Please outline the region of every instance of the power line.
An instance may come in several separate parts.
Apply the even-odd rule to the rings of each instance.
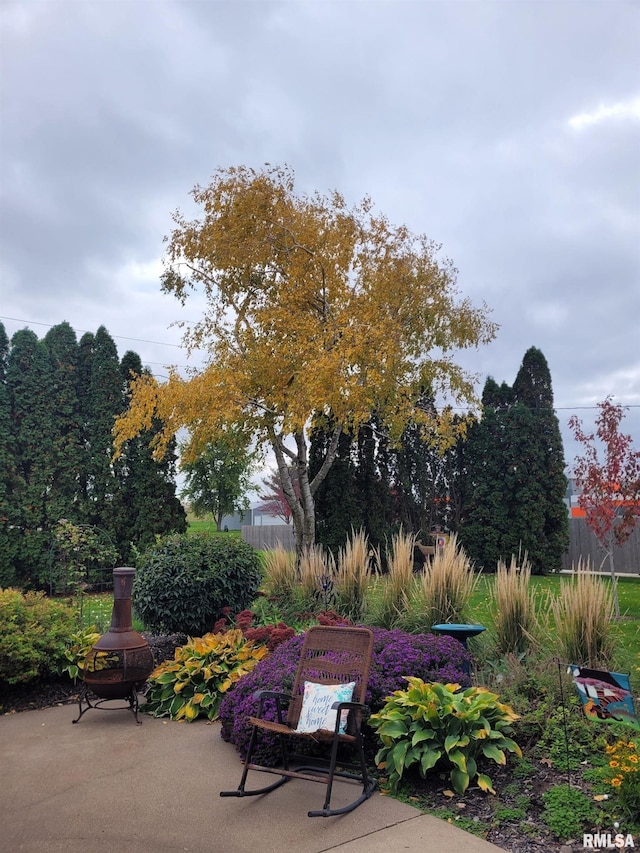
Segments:
[[[112,338],[116,339],[161,346],[165,346],[182,349],[182,345],[178,344],[136,338],[113,334],[109,333]],[[565,411],[592,411],[598,408],[597,404],[591,405],[555,406],[553,410],[556,412]],[[23,323],[30,325],[36,325],[51,328],[58,324],[53,324],[10,317],[0,315],[0,320],[6,320]],[[640,404],[627,404],[621,403],[622,409],[636,409],[640,408]],[[74,329],[72,330],[78,334],[94,334],[88,330]],[[142,360],[149,365],[158,365],[164,367],[164,363]],[[452,407],[454,411],[468,411],[465,409],[456,407]],[[177,365],[185,368],[189,365]],[[196,349],[196,353],[204,351]]]
[[[127,340],[142,343],[173,347],[180,349],[182,349],[182,345],[172,343],[155,341],[117,335],[112,335],[109,333],[111,337],[122,340]],[[30,325],[37,325],[52,328],[57,324],[50,324],[41,322],[25,320],[18,318],[6,317],[0,315],[0,319],[23,323]],[[76,329],[74,327],[73,331],[79,334],[94,334],[88,330]]]
[[[109,333],[113,339],[130,341],[137,343],[142,343],[183,349],[181,345],[172,343],[141,339],[119,335],[114,335]],[[28,326],[36,325],[45,327],[50,329],[59,324],[53,324],[10,317],[0,315],[0,320],[7,320],[15,322],[24,323]],[[146,365],[157,365],[162,367],[166,367],[165,362],[150,361],[142,359]],[[84,330],[71,327],[76,334],[95,334],[89,330]],[[186,368],[190,366],[182,364],[176,366]],[[196,352],[202,352],[202,350],[195,349]]]

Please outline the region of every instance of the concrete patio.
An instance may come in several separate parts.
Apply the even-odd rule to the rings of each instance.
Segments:
[[[267,796],[243,799],[219,798],[219,790],[237,787],[242,765],[234,748],[221,740],[219,724],[200,721],[188,724],[142,716],[143,725],[137,725],[129,711],[90,710],[77,725],[72,725],[77,707],[70,705],[0,716],[0,845],[5,851],[35,851],[151,853],[249,853],[342,851],[349,853],[385,853],[389,851],[495,853],[499,848],[410,806],[378,793],[350,814],[329,818],[307,818],[307,809],[322,807],[323,786],[295,780]],[[341,781],[335,788],[335,804],[339,805],[341,796],[351,794],[354,788]]]

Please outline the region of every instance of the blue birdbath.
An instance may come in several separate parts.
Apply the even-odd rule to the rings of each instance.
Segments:
[[[450,636],[458,640],[466,649],[468,638],[476,636],[486,630],[485,626],[468,624],[443,623],[430,626],[431,630],[436,633]]]
[[[436,633],[450,636],[457,640],[467,649],[467,641],[469,637],[476,636],[486,630],[485,626],[479,625],[448,623],[431,625],[431,630]],[[464,662],[463,667],[463,671],[470,676],[470,666],[468,662]]]

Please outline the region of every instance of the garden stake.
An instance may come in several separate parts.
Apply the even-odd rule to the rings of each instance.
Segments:
[[[568,729],[566,715],[566,711],[562,679],[561,662],[556,656],[554,660],[557,665],[558,671],[563,721],[563,725],[565,740],[565,745],[567,764],[567,775],[569,788],[571,786],[571,772],[570,767],[569,744]]]

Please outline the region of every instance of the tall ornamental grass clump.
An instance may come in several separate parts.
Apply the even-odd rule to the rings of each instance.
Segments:
[[[425,679],[469,685],[469,678],[463,669],[468,666],[469,655],[462,645],[453,638],[428,634],[408,634],[400,630],[390,631],[374,627],[374,651],[365,701],[372,711],[379,710],[392,692],[406,685],[404,676],[415,675]],[[223,699],[219,711],[222,738],[233,744],[243,757],[246,753],[251,732],[247,717],[258,714],[258,700],[255,695],[258,690],[280,690],[286,692],[291,690],[304,638],[301,634],[280,645],[266,658],[258,663],[253,671],[241,679]],[[262,733],[258,748],[257,760],[261,763],[275,765],[280,757],[276,734]],[[275,720],[275,703],[266,702],[266,718]],[[372,739],[373,735],[365,724],[363,731]]]
[[[584,563],[580,560],[572,578],[562,582],[560,593],[551,603],[551,608],[555,621],[555,632],[562,656],[567,663],[591,667],[608,666],[612,658],[614,649],[613,626],[612,622],[615,609],[614,597],[611,588],[605,581],[594,574],[588,562]]]
[[[300,558],[298,569],[298,586],[295,592],[294,602],[299,610],[313,612],[333,605],[335,598],[335,591],[336,571],[335,562],[332,555],[324,551],[320,545],[316,544],[304,551]]]
[[[391,548],[386,550],[388,573],[386,577],[381,580],[383,584],[379,607],[376,614],[376,623],[385,628],[389,629],[398,625],[401,621],[404,613],[408,611],[415,584],[415,578],[413,568],[413,559],[416,537],[401,530],[392,537]],[[381,558],[378,551],[377,558],[377,564],[380,572]]]
[[[472,563],[453,534],[442,548],[437,548],[434,557],[426,562],[421,579],[421,584],[417,599],[417,610],[427,626],[443,623],[464,623],[469,602],[479,582],[479,576],[474,573]]]
[[[276,548],[265,550],[263,559],[264,571],[264,582],[263,587],[267,596],[282,602],[287,608],[291,605],[294,592],[298,580],[297,576],[295,554],[285,550],[281,543],[277,543]]]
[[[335,606],[340,614],[355,621],[361,621],[365,615],[367,608],[367,593],[371,578],[371,559],[372,555],[366,535],[362,529],[358,531],[352,530],[343,548],[339,550],[337,571],[335,581],[336,587],[336,597]]]
[[[509,567],[504,562],[499,560],[491,594],[491,607],[493,619],[496,650],[500,656],[513,655],[517,656],[528,651],[531,645],[535,644],[540,628],[536,609],[535,592],[530,583],[531,573],[531,565],[526,554],[520,566],[513,555]]]

